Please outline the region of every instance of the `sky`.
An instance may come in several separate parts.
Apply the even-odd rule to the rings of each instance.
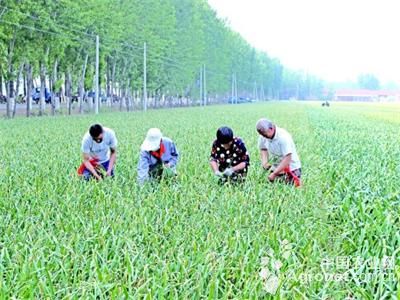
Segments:
[[[356,81],[359,74],[364,73],[374,73],[382,83],[391,81],[400,84],[400,0],[207,0],[212,8],[217,11],[218,16],[226,20],[231,28],[239,33],[252,45],[258,49],[266,51],[270,56],[278,58],[286,67],[296,70],[303,70],[329,81]]]

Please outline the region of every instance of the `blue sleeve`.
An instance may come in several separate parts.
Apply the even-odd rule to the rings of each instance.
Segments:
[[[171,146],[171,150],[170,148],[171,155],[171,159],[169,163],[170,163],[171,167],[176,167],[177,164],[179,159],[179,153],[174,143],[172,141]]]
[[[147,152],[143,151],[140,152],[140,157],[138,162],[137,171],[137,179],[139,184],[143,184],[149,177],[149,155]]]

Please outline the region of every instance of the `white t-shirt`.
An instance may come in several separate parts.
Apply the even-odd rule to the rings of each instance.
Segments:
[[[268,139],[262,136],[259,136],[259,148],[261,149],[268,150],[268,154],[274,156],[278,157],[280,162],[285,155],[291,154],[290,170],[292,171],[302,167],[297,153],[295,145],[291,136],[285,129],[276,126],[276,130],[275,135],[273,139]]]
[[[86,132],[82,140],[82,144],[81,149],[83,153],[88,154],[92,157],[96,157],[99,161],[101,163],[108,161],[110,157],[110,148],[116,149],[117,145],[117,139],[114,131],[108,128],[103,127],[103,139],[101,143],[94,141],[89,132]]]

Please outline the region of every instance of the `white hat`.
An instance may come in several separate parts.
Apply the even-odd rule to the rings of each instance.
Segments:
[[[146,137],[141,146],[141,150],[144,151],[155,151],[159,149],[162,136],[160,129],[156,128],[152,128],[148,130]]]

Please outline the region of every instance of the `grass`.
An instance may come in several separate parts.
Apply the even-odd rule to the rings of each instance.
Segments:
[[[335,104],[323,109],[318,103],[272,102],[263,104],[149,111],[145,113],[107,113],[97,116],[51,117],[0,121],[0,215],[0,298],[144,298],[149,299],[286,298],[342,299],[349,296],[355,299],[396,298],[400,296],[397,282],[400,275],[398,252],[400,248],[399,220],[400,188],[400,104]],[[302,162],[304,175],[304,187],[297,189],[278,184],[268,184],[259,163],[255,122],[265,115],[292,133]],[[136,167],[139,147],[149,127],[158,127],[176,142],[182,156],[179,168],[179,182],[172,185],[160,184],[155,190],[138,188],[136,184]],[[82,182],[74,174],[80,162],[80,141],[89,125],[96,120],[115,130],[119,141],[116,179],[97,183]],[[210,149],[217,127],[228,124],[245,141],[251,156],[250,172],[246,184],[238,187],[220,187],[213,182],[208,163]],[[395,256],[395,268],[387,270],[393,277],[356,280],[368,272],[368,266],[355,264],[355,259],[365,261],[386,256]],[[316,280],[315,274],[323,274],[323,259],[335,261],[344,257],[352,260],[348,268],[340,271],[337,264],[327,272],[338,274],[354,274],[352,281]],[[259,276],[267,256],[272,261],[282,261],[282,267],[274,271],[279,280],[279,287],[274,295],[267,293],[265,280]],[[285,255],[282,241],[290,244],[290,255]],[[312,280],[304,280],[305,275],[314,276]]]

